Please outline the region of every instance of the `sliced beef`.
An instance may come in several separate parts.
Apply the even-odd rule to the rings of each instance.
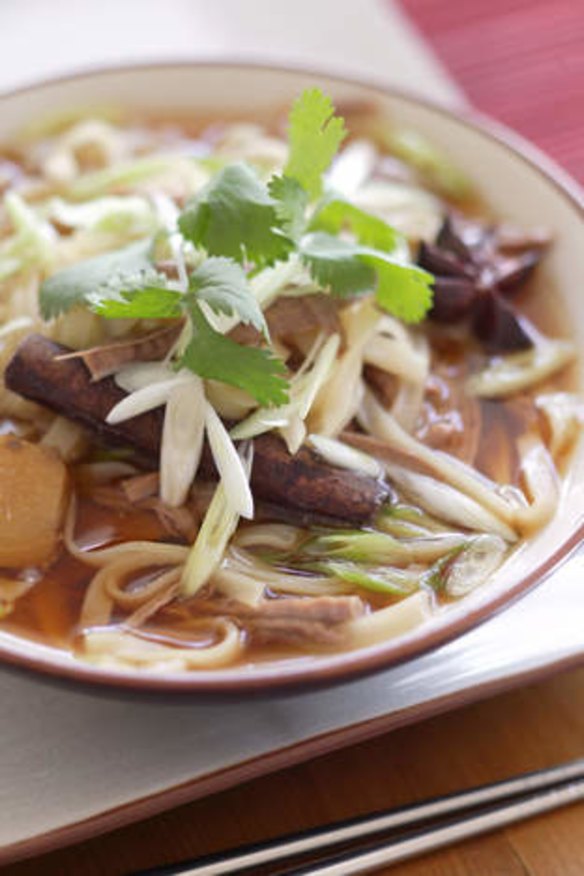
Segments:
[[[340,645],[346,635],[344,624],[361,616],[366,608],[358,596],[323,596],[319,597],[296,597],[269,599],[254,607],[229,600],[198,600],[192,603],[193,616],[207,615],[232,617],[248,630],[255,642],[292,645]]]

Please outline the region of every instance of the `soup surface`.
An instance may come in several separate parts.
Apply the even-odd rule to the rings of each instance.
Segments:
[[[62,649],[102,666],[160,671],[188,671],[363,647],[406,632],[485,583],[522,541],[544,526],[556,511],[561,473],[582,421],[582,403],[569,384],[574,350],[538,286],[538,265],[551,243],[551,229],[518,229],[493,218],[449,159],[410,131],[397,130],[371,106],[334,107],[316,90],[301,94],[289,113],[261,122],[134,116],[130,113],[50,121],[0,150],[0,365],[5,383],[0,391],[0,629]]]

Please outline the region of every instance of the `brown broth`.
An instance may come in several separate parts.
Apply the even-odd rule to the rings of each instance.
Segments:
[[[62,546],[58,556],[51,567],[41,573],[41,578],[26,595],[16,601],[13,611],[0,622],[0,629],[53,646],[70,650],[73,646],[79,631],[78,626],[80,611],[87,588],[96,570],[73,557]],[[87,550],[110,546],[132,540],[166,540],[168,535],[152,512],[139,510],[127,514],[100,506],[88,499],[81,497],[78,504],[76,543]],[[6,578],[15,574],[7,571]]]

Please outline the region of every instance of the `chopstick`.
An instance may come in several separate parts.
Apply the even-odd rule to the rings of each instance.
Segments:
[[[575,761],[462,792],[432,799],[422,803],[377,813],[282,837],[260,844],[246,845],[231,851],[204,857],[148,872],[168,876],[218,876],[243,872],[268,864],[273,864],[350,842],[374,838],[378,834],[405,828],[415,828],[426,822],[451,816],[448,821],[424,827],[405,837],[401,835],[360,851],[352,850],[320,862],[279,871],[288,875],[348,876],[358,873],[365,873],[384,865],[397,862],[556,808],[584,798],[584,758]]]
[[[368,850],[340,855],[324,863],[286,870],[286,876],[346,876],[366,873],[385,865],[392,864],[495,829],[523,819],[547,812],[558,807],[584,799],[584,779],[535,794],[508,804],[490,808],[483,813],[419,832],[410,837],[387,842]],[[198,870],[188,870],[187,874],[198,873]]]

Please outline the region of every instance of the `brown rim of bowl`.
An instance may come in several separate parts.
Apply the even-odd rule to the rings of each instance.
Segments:
[[[425,623],[404,636],[373,648],[344,652],[321,659],[311,667],[306,665],[306,658],[275,665],[254,669],[253,674],[235,670],[223,670],[154,676],[136,672],[103,670],[67,657],[55,649],[54,655],[28,655],[0,639],[0,660],[7,664],[64,680],[70,680],[105,688],[140,692],[193,693],[212,695],[271,692],[300,687],[306,689],[348,681],[396,665],[445,644],[477,626],[514,601],[545,578],[583,542],[584,522],[580,522],[559,547],[534,569],[511,587],[491,598],[487,596],[477,605],[451,620],[446,616],[427,631]],[[0,101],[45,87],[86,78],[132,71],[186,68],[221,68],[262,70],[326,78],[341,84],[361,86],[381,96],[397,97],[443,116],[460,125],[476,130],[505,149],[552,185],[584,218],[584,196],[578,183],[535,146],[507,127],[474,110],[464,108],[452,110],[434,102],[370,79],[293,64],[280,65],[231,57],[226,59],[198,60],[177,60],[96,66],[49,78],[42,82],[32,83],[1,93]]]

